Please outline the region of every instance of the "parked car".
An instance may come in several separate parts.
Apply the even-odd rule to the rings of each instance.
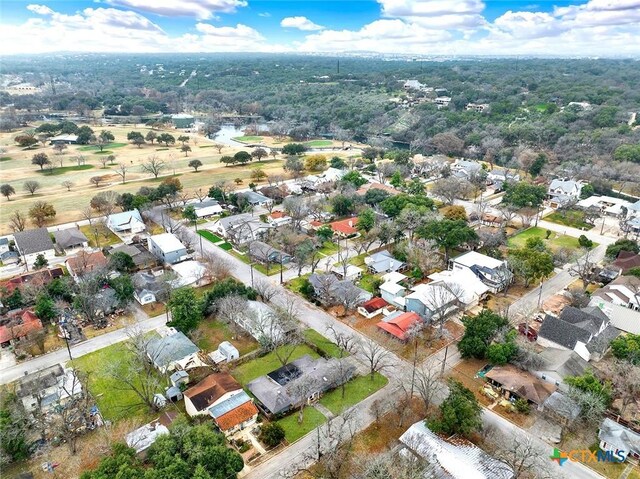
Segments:
[[[526,323],[520,323],[518,326],[518,330],[520,334],[524,335],[529,341],[533,342],[537,340],[538,334],[536,330]]]

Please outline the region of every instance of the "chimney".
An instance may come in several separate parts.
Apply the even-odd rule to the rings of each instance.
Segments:
[[[350,219],[348,223],[349,227],[353,227],[353,221],[351,220]]]

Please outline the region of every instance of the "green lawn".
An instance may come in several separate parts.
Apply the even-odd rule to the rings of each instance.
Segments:
[[[217,243],[223,240],[219,237],[211,232],[207,230],[200,230],[199,229],[198,234],[209,241],[213,243]]]
[[[318,401],[336,415],[340,414],[346,409],[360,402],[386,385],[388,381],[387,378],[376,372],[372,380],[370,375],[364,376],[359,376],[346,383],[344,399],[342,396],[342,388],[339,387],[334,390],[327,393]]]
[[[310,275],[311,274],[307,274],[296,278],[289,280],[286,285],[289,290],[297,294],[300,294],[300,289],[302,286],[304,282]]]
[[[552,232],[548,240],[546,239],[546,231],[544,228],[536,227],[532,227],[508,239],[508,246],[511,248],[521,248],[525,246],[528,238],[538,237],[542,239],[546,246],[552,250],[556,250],[562,248],[579,249],[578,239],[573,237]],[[598,245],[595,242],[594,247]]]
[[[341,356],[341,351],[339,347],[328,339],[316,331],[312,329],[306,329],[303,334],[307,341],[313,344],[317,347],[328,357],[340,358],[348,355],[345,351]]]
[[[198,326],[198,331],[202,333],[196,342],[197,346],[204,351],[210,352],[215,350],[222,341],[230,341],[238,350],[241,356],[260,348],[258,342],[248,335],[239,336],[230,326],[221,321],[207,319],[200,322]]]
[[[2,157],[0,157],[0,162],[8,161],[12,159],[12,157],[6,156]]]
[[[107,246],[118,244],[122,242],[115,234],[105,227],[100,227],[99,232],[99,243],[101,248]],[[97,247],[93,230],[90,225],[79,226],[80,231],[86,236],[89,241],[89,245],[92,247]]]
[[[312,141],[305,142],[304,145],[311,148],[316,147],[325,147],[332,146],[333,142],[330,140],[310,140]]]
[[[68,172],[75,171],[82,171],[92,169],[94,168],[94,165],[87,164],[81,165],[62,167],[55,167],[51,170],[36,170],[41,174],[49,176],[55,176],[64,174]]]
[[[323,245],[319,250],[319,252],[325,255],[329,256],[335,254],[338,250],[338,244],[335,243],[331,241],[325,241]]]
[[[376,275],[370,274],[363,274],[359,282],[359,286],[363,289],[373,294],[377,294],[375,290],[377,285],[378,285],[379,279]]]
[[[303,413],[303,419],[302,423],[297,422],[299,415],[297,410],[291,414],[283,418],[275,421],[283,427],[287,441],[291,443],[304,436],[317,427],[327,421],[324,415],[312,407],[306,406]]]
[[[589,230],[594,226],[584,221],[584,212],[580,210],[570,210],[568,211],[556,211],[545,217],[544,219],[548,221],[566,226],[580,229]]]
[[[89,374],[89,389],[95,398],[100,409],[105,419],[114,420],[149,415],[146,406],[142,405],[138,397],[133,391],[122,388],[119,383],[108,374],[108,368],[111,364],[121,364],[121,370],[125,367],[118,361],[130,353],[122,342],[107,347],[73,360],[73,367]],[[162,385],[166,382],[161,380]]]
[[[105,145],[104,144],[103,150],[106,149],[110,149],[123,147],[128,145],[128,143],[123,143],[113,142]],[[86,145],[88,146],[83,146],[79,148],[78,147],[78,151],[100,151],[100,147],[93,145]]]
[[[232,138],[232,140],[240,142],[249,143],[259,142],[263,140],[263,136],[239,136],[241,137],[236,137]]]
[[[254,379],[267,374],[283,366],[276,356],[275,352],[271,352],[266,355],[247,362],[239,366],[232,371],[232,375],[242,384],[245,385]],[[317,358],[320,356],[307,345],[303,344],[297,346],[290,358],[289,362],[308,354],[313,358]]]
[[[369,253],[365,252],[350,259],[349,263],[355,266],[361,267],[365,266],[365,264],[364,259],[369,256]]]
[[[233,249],[233,247],[230,243],[226,242],[225,242],[218,245],[219,247],[226,251],[229,251]]]
[[[265,265],[255,262],[253,262],[253,268],[258,271],[268,276],[279,274],[280,270],[279,264],[270,264],[268,270]],[[244,254],[238,252],[232,249],[232,245],[225,243],[228,247],[220,245],[223,249],[227,250],[229,253],[243,262],[250,265],[252,263],[248,256]]]

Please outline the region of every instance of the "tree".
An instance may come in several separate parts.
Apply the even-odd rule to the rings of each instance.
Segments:
[[[19,400],[16,395],[12,393],[4,392],[3,397],[2,405],[0,409],[0,447],[3,467],[6,466],[6,462],[22,461],[28,459],[30,455],[31,444],[28,439],[30,423]]]
[[[237,163],[244,164],[248,163],[252,160],[252,156],[247,152],[242,150],[237,152],[234,155],[234,159]]]
[[[585,235],[580,235],[578,239],[579,246],[583,248],[589,248],[593,247],[593,241],[589,240]]]
[[[331,204],[332,210],[336,215],[341,216],[345,216],[349,215],[353,213],[355,209],[355,205],[354,200],[350,197],[342,194],[338,194],[331,198]]]
[[[367,364],[369,369],[370,379],[373,380],[375,373],[380,372],[391,366],[388,362],[392,353],[386,349],[376,341],[366,337],[362,342],[357,349],[359,357]]]
[[[112,214],[117,206],[121,203],[121,196],[117,193],[113,191],[109,190],[110,191],[103,191],[94,196],[90,201],[90,206],[99,212],[103,215],[108,216]],[[86,219],[91,219],[85,216]]]
[[[181,142],[183,146],[188,142],[189,142],[190,138],[188,135],[180,135],[179,137],[178,135],[177,141]]]
[[[358,220],[357,221],[356,226],[359,231],[369,232],[375,225],[376,221],[376,216],[374,211],[370,208],[365,208],[367,209],[362,210],[358,216]]]
[[[172,320],[169,324],[185,334],[195,329],[202,318],[202,314],[198,298],[192,288],[180,288],[174,290],[168,303],[168,306],[171,312]]]
[[[610,343],[613,354],[616,358],[627,361],[634,365],[640,365],[640,335],[629,333],[626,335],[617,337]]]
[[[444,207],[440,210],[444,218],[452,220],[460,220],[467,221],[467,214],[464,206],[460,205],[452,205]]]
[[[505,473],[515,479],[553,479],[558,477],[558,472],[552,468],[552,462],[548,460],[548,455],[546,449],[540,447],[532,437],[526,434],[518,433],[513,434],[488,434],[487,436],[490,441],[495,447],[495,452],[492,454],[504,464]],[[496,476],[502,475],[496,471]]]
[[[509,261],[515,275],[523,278],[525,288],[529,287],[532,281],[537,281],[542,280],[547,277],[552,273],[554,268],[552,255],[545,251],[540,251],[536,249],[530,249],[527,247],[509,251]]]
[[[66,191],[70,191],[74,184],[73,182],[69,180],[66,180],[61,183],[61,186],[65,187],[68,190]]]
[[[52,204],[42,201],[36,201],[29,210],[28,215],[36,225],[36,226],[41,227],[48,221],[54,218],[56,214],[56,211]]]
[[[283,164],[283,169],[291,174],[294,178],[298,178],[304,170],[304,166],[302,161],[296,156],[289,156],[285,161],[284,166]]]
[[[94,184],[97,188],[101,185],[99,184],[102,183],[105,179],[105,177],[101,176],[95,176],[90,178],[90,183]]]
[[[251,154],[251,156],[259,162],[263,160],[262,159],[267,157],[268,155],[267,151],[265,149],[261,148],[256,148]]]
[[[121,307],[124,307],[134,299],[135,289],[131,277],[125,273],[117,277],[110,278],[108,282],[109,286],[114,290],[116,299]]]
[[[614,259],[618,256],[621,251],[625,251],[638,254],[640,251],[640,247],[637,242],[629,239],[619,239],[614,243],[608,246],[606,250],[606,257],[610,259]]]
[[[320,154],[315,154],[309,156],[305,158],[305,168],[310,171],[322,171],[326,169],[327,165],[327,161],[325,156]]]
[[[44,321],[49,322],[53,321],[57,317],[58,313],[57,309],[54,302],[51,297],[47,294],[39,294],[36,300],[36,304],[34,310],[35,313],[38,318]],[[43,258],[46,263],[46,258],[45,260],[43,256]],[[41,269],[40,267],[35,269]]]
[[[449,390],[449,394],[445,400],[441,403],[440,408],[441,417],[430,422],[428,426],[436,432],[440,432],[449,435],[458,434],[464,436],[468,436],[473,433],[479,431],[482,427],[482,408],[479,404],[473,392],[468,389],[461,383],[453,379],[449,379],[448,384]]]
[[[144,139],[152,144],[154,143],[154,142],[157,138],[157,134],[155,131],[151,130],[149,131],[148,131]]]
[[[84,125],[84,126],[79,127],[76,133],[78,138],[77,139],[77,143],[83,145],[89,144],[93,136],[93,130],[88,126]]]
[[[135,269],[135,263],[130,255],[122,251],[118,251],[109,255],[109,267],[121,273],[132,273]]]
[[[613,398],[613,386],[610,380],[602,381],[597,377],[591,369],[587,369],[582,375],[576,376],[569,376],[565,377],[564,382],[569,385],[577,389],[600,397],[606,405],[610,405]]]
[[[597,263],[591,260],[591,251],[587,250],[583,256],[577,259],[575,264],[571,266],[569,272],[581,279],[582,283],[582,290],[586,291],[589,285],[597,280],[601,270],[598,266]]]
[[[511,205],[517,208],[524,208],[528,207],[533,208],[538,208],[542,203],[547,193],[546,188],[543,186],[534,185],[523,182],[519,182],[513,185],[509,183],[505,184],[505,194],[502,201],[505,205]]]
[[[151,174],[156,178],[168,167],[165,162],[154,155],[150,157],[144,162],[141,165],[142,170]]]
[[[42,254],[38,254],[34,263],[33,266],[36,270],[44,268],[48,266],[48,261],[44,255]]]
[[[490,344],[486,351],[486,357],[492,364],[499,365],[503,365],[515,358],[518,352],[518,347],[515,341],[518,333],[514,329],[505,327],[503,329],[507,330],[507,333],[503,335],[502,339]]]
[[[466,221],[460,220],[453,220],[446,219],[438,221],[431,221],[418,230],[418,236],[427,239],[435,241],[437,245],[445,249],[445,263],[448,263],[450,251],[454,248],[458,247],[464,244],[468,244],[478,239],[476,232],[467,225]]]
[[[287,143],[282,149],[282,153],[286,155],[299,155],[303,154],[306,150],[306,146],[300,143]]]
[[[38,153],[33,155],[31,163],[40,167],[40,170],[43,170],[44,166],[50,165],[51,163],[46,153]]]
[[[106,146],[112,142],[115,138],[113,134],[110,131],[106,130],[102,130],[98,136],[96,140],[96,145],[100,150],[102,152],[105,146]]]
[[[19,211],[15,211],[9,218],[9,225],[14,232],[19,231],[24,231],[26,224],[27,218]]]
[[[197,172],[199,167],[201,167],[203,164],[200,160],[196,159],[192,159],[194,160],[189,161],[188,166],[194,169],[195,172]]]
[[[142,145],[145,144],[145,139],[144,135],[140,132],[136,131],[132,131],[127,134],[127,140],[131,141],[131,143],[141,148]]]
[[[460,199],[468,196],[471,190],[470,185],[467,181],[453,176],[439,179],[434,183],[432,190],[433,194],[441,198],[446,204],[450,205],[454,203],[456,199]]]
[[[226,148],[224,144],[217,143],[213,145],[212,145],[218,152],[218,154],[221,154],[222,149]]]
[[[284,441],[285,437],[285,432],[281,425],[275,422],[274,422],[263,425],[260,432],[260,440],[265,443],[269,447],[275,447]]]
[[[348,183],[352,184],[355,188],[359,188],[368,182],[358,171],[353,170],[348,172],[341,178],[341,182]],[[383,191],[386,196],[384,197],[390,196],[386,191],[377,189],[377,191]],[[371,188],[367,193],[370,191],[376,191],[376,189]]]
[[[267,174],[260,168],[255,168],[251,173],[251,178],[256,181],[259,181],[267,177]]]
[[[539,154],[528,169],[529,174],[534,178],[540,175],[544,166],[545,166],[547,160],[545,154]]]
[[[185,144],[183,144],[180,148],[182,152],[186,153],[185,154],[185,157],[187,157],[189,152],[192,151],[190,146]]]
[[[489,310],[483,310],[480,314],[475,317],[466,316],[461,320],[465,326],[465,331],[463,336],[458,344],[458,349],[463,358],[470,358],[485,359],[489,346],[492,342],[501,328],[505,327],[508,323],[507,319]]]
[[[428,361],[428,362],[416,368],[415,375],[415,388],[423,403],[427,412],[433,403],[444,390],[444,386],[440,377],[440,368],[432,361]]]
[[[12,185],[8,184],[2,184],[0,187],[0,193],[7,198],[8,202],[10,200],[10,196],[14,195],[15,194],[15,190]]]
[[[30,148],[34,145],[38,143],[38,141],[36,137],[32,134],[23,134],[15,137],[15,142],[21,147],[26,148]]]
[[[160,143],[164,143],[167,148],[170,144],[175,144],[175,140],[176,141],[174,136],[168,133],[162,133],[158,135],[157,136],[157,141]]]
[[[464,146],[464,141],[452,133],[446,132],[436,134],[431,140],[431,142],[437,151],[443,154],[450,156],[454,156],[458,154],[463,150]]]

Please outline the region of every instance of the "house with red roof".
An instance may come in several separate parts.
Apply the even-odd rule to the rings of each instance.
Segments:
[[[389,303],[380,297],[375,297],[361,304],[357,309],[358,313],[367,318],[370,319],[382,313],[385,307],[389,306]]]
[[[3,323],[0,327],[0,346],[5,347],[15,342],[23,339],[35,332],[42,330],[43,326],[39,318],[30,310],[25,310],[18,313],[7,321],[3,321]]]
[[[394,314],[389,316],[382,321],[377,323],[377,327],[403,342],[409,338],[410,331],[417,326],[422,324],[423,322],[419,315],[414,312],[399,312],[398,314]]]
[[[343,220],[335,221],[328,224],[333,229],[334,235],[342,238],[346,238],[354,235],[358,233],[358,231],[356,227],[357,223],[357,217],[349,218]]]
[[[74,279],[77,282],[85,275],[98,271],[106,266],[108,262],[102,251],[88,252],[83,250],[76,255],[67,259],[66,263],[69,273]]]

